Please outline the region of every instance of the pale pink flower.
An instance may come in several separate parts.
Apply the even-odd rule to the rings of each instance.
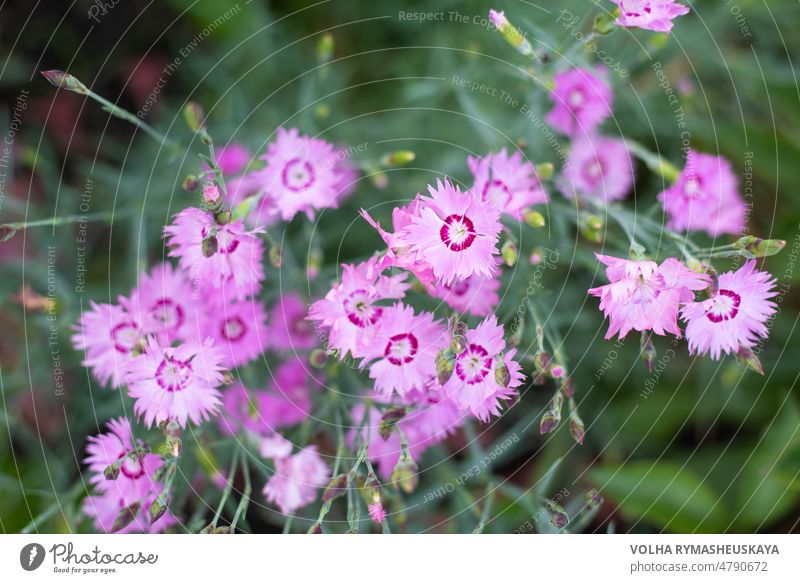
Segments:
[[[222,382],[222,353],[208,340],[203,342],[192,340],[174,347],[162,347],[154,338],[150,338],[143,354],[132,359],[126,366],[125,380],[129,388],[129,395],[135,399],[134,410],[137,415],[142,416],[147,427],[172,419],[184,427],[190,419],[194,424],[200,424],[212,415],[216,415],[220,402],[220,394],[217,388]]]
[[[325,298],[316,302],[311,306],[308,319],[319,322],[320,327],[328,330],[326,349],[337,348],[342,359],[349,351],[355,358],[360,358],[364,348],[374,336],[375,326],[380,319],[384,308],[378,304],[381,300],[398,299],[402,298],[409,286],[405,281],[406,275],[384,276],[375,257],[356,265],[343,265],[341,282],[337,284],[326,294]]]
[[[372,521],[376,524],[381,525],[386,519],[386,512],[383,506],[380,502],[368,504],[368,513]]]
[[[322,140],[300,135],[297,129],[293,128],[287,131],[279,127],[275,142],[269,145],[265,159],[268,163],[263,175],[267,195],[274,203],[283,220],[290,220],[299,212],[304,212],[311,221],[314,217],[314,210],[337,206],[337,197],[341,191],[340,176],[336,164],[336,153],[333,145]]]
[[[326,485],[330,477],[330,470],[318,453],[315,446],[310,446],[293,455],[275,459],[275,473],[266,483],[263,489],[263,493],[269,503],[275,503],[284,514],[290,514],[302,507],[315,501],[317,497],[317,490]]]
[[[769,273],[755,270],[755,261],[750,260],[735,272],[730,271],[720,274],[718,280],[719,289],[713,298],[683,306],[680,317],[686,322],[686,333],[690,352],[702,354],[710,353],[711,358],[718,360],[723,352],[727,354],[738,352],[739,347],[752,348],[760,338],[765,338],[769,335],[765,322],[776,312],[776,304],[769,299],[778,294],[774,289],[776,281]]]
[[[458,281],[450,285],[439,284],[435,285],[432,295],[445,301],[449,307],[463,314],[471,314],[477,316],[487,316],[492,313],[499,301],[498,290],[501,284],[500,280],[496,277],[488,277],[474,275]]]
[[[633,184],[635,163],[624,141],[620,139],[595,135],[575,138],[572,143],[570,153],[559,185],[560,189],[567,198],[573,198],[574,196],[595,198],[607,203],[625,198],[629,193]]]
[[[418,195],[409,205],[402,207],[394,207],[392,214],[392,222],[393,232],[390,233],[382,228],[379,222],[375,221],[366,210],[361,209],[360,213],[365,220],[378,231],[387,246],[387,250],[380,263],[381,267],[385,269],[395,267],[409,271],[430,291],[437,279],[430,265],[419,258],[417,254],[410,249],[410,244],[404,236],[404,229],[412,223],[415,218],[419,218],[420,214],[421,202]]]
[[[690,150],[687,156],[685,167],[675,184],[658,195],[669,218],[668,227],[675,230],[686,231],[705,231],[711,236],[740,233],[743,229],[746,209],[744,201],[739,192],[738,180],[732,170],[729,162],[723,158]]]
[[[270,311],[269,321],[267,329],[271,349],[280,351],[284,350],[293,352],[311,349],[321,343],[314,330],[314,326],[306,319],[309,309],[307,302],[294,292],[287,292],[282,295]]]
[[[594,72],[588,69],[576,68],[554,75],[554,88],[550,94],[550,99],[555,103],[553,108],[546,117],[546,122],[563,133],[569,135],[592,133],[612,112],[613,96],[611,88],[605,79],[606,69],[599,65]]]
[[[94,376],[103,386],[110,382],[113,389],[123,385],[123,368],[133,356],[133,350],[143,339],[142,331],[130,312],[120,305],[100,304],[90,301],[90,310],[83,313],[74,329],[75,333],[72,339],[75,349],[84,351],[84,359],[82,365],[91,369]],[[122,298],[120,303],[125,304]]]
[[[177,214],[173,224],[164,228],[167,243],[171,248],[169,255],[179,259],[180,265],[192,281],[215,290],[219,290],[219,294],[231,298],[243,299],[258,292],[264,273],[262,262],[264,250],[263,243],[254,231],[246,231],[241,219],[224,225],[217,224],[212,214],[193,207],[184,210]],[[203,252],[203,240],[214,235],[217,241],[217,251],[207,258]]]
[[[267,317],[263,306],[259,301],[248,300],[229,302],[212,308],[208,311],[204,323],[201,338],[212,338],[218,351],[222,356],[222,365],[228,368],[233,368],[245,365],[259,357],[269,346],[269,335],[265,322]]]
[[[652,331],[658,335],[672,334],[680,338],[681,332],[677,320],[680,305],[693,301],[695,291],[705,289],[709,283],[708,275],[693,272],[675,258],[668,258],[660,265],[653,261],[634,261],[597,254],[597,259],[607,267],[606,272],[610,284],[588,290],[589,294],[600,298],[600,308],[610,322],[605,338],[609,339],[618,333],[621,340],[632,330],[641,331]]]
[[[436,355],[448,342],[444,326],[439,322],[434,320],[434,315],[428,311],[415,316],[413,307],[399,303],[384,309],[382,317],[373,338],[363,351],[364,361],[362,366],[369,366],[370,377],[375,380],[375,390],[388,397],[395,391],[402,396],[414,388],[422,388],[435,374],[435,363]]]
[[[500,210],[492,205],[481,201],[470,192],[465,193],[447,181],[437,181],[436,187],[429,186],[430,197],[420,197],[419,217],[413,217],[411,224],[404,228],[403,235],[411,250],[416,253],[419,259],[430,265],[439,281],[446,285],[475,274],[491,277],[496,269],[495,255],[499,254],[497,247],[501,225],[499,221]]]
[[[351,161],[347,147],[339,147],[334,153],[334,170],[337,180],[335,186],[335,206],[336,206],[351,195],[357,186],[360,175],[358,168]]]
[[[193,292],[191,284],[183,271],[173,269],[170,264],[165,262],[153,267],[149,275],[145,273],[140,275],[139,284],[132,292],[129,306],[135,315],[143,333],[157,336],[160,343],[167,345],[176,340],[185,340],[199,336],[199,330],[203,320],[202,305]]]
[[[518,150],[509,156],[506,149],[481,158],[468,156],[467,162],[474,179],[472,191],[480,200],[498,206],[502,212],[521,221],[523,211],[533,205],[548,202],[549,198],[532,164],[527,160],[522,160],[522,155]]]
[[[610,0],[619,6],[620,13],[616,23],[621,26],[628,27],[635,27],[658,32],[670,32],[673,26],[673,20],[678,16],[686,15],[689,11],[688,7],[673,0]]]
[[[516,352],[513,348],[504,354],[506,345],[503,327],[497,323],[497,318],[493,315],[484,320],[475,328],[466,332],[466,349],[456,356],[453,374],[443,387],[448,396],[460,408],[467,409],[481,421],[487,422],[491,415],[499,415],[502,401],[510,399],[516,392],[515,388],[522,384],[523,376],[520,365],[513,359]],[[508,368],[510,380],[507,387],[498,384],[496,373],[498,366],[504,364]]]
[[[281,459],[289,457],[292,451],[292,443],[286,439],[281,435],[277,433],[273,433],[262,438],[259,442],[259,452],[264,458]]]

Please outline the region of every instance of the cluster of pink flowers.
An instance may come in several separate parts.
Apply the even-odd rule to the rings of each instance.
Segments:
[[[669,258],[660,264],[644,260],[635,261],[600,255],[596,257],[605,265],[609,284],[590,289],[589,293],[600,298],[600,308],[610,322],[606,339],[618,335],[621,340],[632,330],[663,335],[669,333],[679,338],[683,335],[677,321],[679,316],[686,324],[685,330],[690,353],[707,354],[716,361],[724,354],[735,354],[741,349],[752,349],[760,339],[767,337],[766,321],[774,314],[777,305],[769,299],[777,295],[774,290],[775,280],[767,273],[755,269],[755,260],[748,261],[736,271],[720,274],[716,286],[711,286],[710,276],[692,271],[676,258]],[[700,299],[695,296],[701,290],[708,294],[708,299]]]

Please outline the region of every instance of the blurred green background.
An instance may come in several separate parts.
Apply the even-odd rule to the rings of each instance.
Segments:
[[[191,200],[180,188],[185,174],[198,171],[197,145],[182,120],[180,110],[189,98],[204,104],[217,142],[237,141],[260,153],[280,124],[335,142],[365,147],[356,157],[367,167],[392,149],[414,150],[414,164],[388,172],[383,190],[368,176],[341,210],[321,213],[313,238],[326,257],[319,287],[307,291],[320,296],[341,261],[363,257],[382,247],[379,237],[356,217],[364,206],[386,221],[393,207],[444,174],[469,185],[466,156],[520,145],[531,161],[559,163],[560,136],[557,145],[535,120],[547,113],[546,83],[563,54],[576,64],[593,63],[591,54],[578,48],[550,2],[405,1],[251,2],[125,1],[101,11],[98,4],[80,0],[68,9],[53,5],[4,5],[0,12],[0,126],[12,143],[2,165],[0,224],[84,215],[86,200],[98,221],[89,223],[84,244],[77,224],[1,230],[9,239],[0,245],[0,530],[74,531],[82,489],[80,460],[86,436],[123,410],[119,394],[96,387],[69,344],[70,328],[88,300],[111,301],[135,285],[138,272],[164,256],[160,228]],[[538,435],[538,420],[552,387],[526,387],[520,403],[489,428],[481,428],[479,441],[486,450],[510,433],[521,438],[492,465],[493,481],[508,479],[508,487],[497,493],[486,532],[555,531],[549,520],[532,520],[558,492],[567,491],[568,530],[588,532],[793,532],[800,520],[800,400],[795,389],[799,372],[797,335],[800,232],[800,95],[793,63],[800,62],[800,9],[794,0],[698,0],[669,36],[620,30],[599,40],[600,49],[631,72],[625,79],[614,75],[615,115],[603,131],[626,135],[680,165],[682,142],[730,158],[744,188],[751,183],[750,233],[788,241],[785,251],[764,263],[781,285],[781,308],[759,353],[766,376],[745,372],[734,360],[690,359],[685,346],[658,338],[656,370],[649,374],[638,357],[639,339],[632,336],[622,345],[601,339],[607,328],[585,290],[604,281],[591,253],[626,254],[618,229],[611,223],[604,244],[593,244],[576,235],[574,211],[551,184],[546,229],[519,231],[523,260],[506,278],[509,288],[497,313],[510,322],[534,276],[544,284],[534,299],[549,331],[561,339],[588,434],[584,446],[575,446],[564,426],[548,440]],[[156,87],[163,85],[146,115],[147,121],[189,149],[178,156],[76,95],[53,91],[38,70],[67,69],[102,95],[133,112],[141,111]],[[476,521],[469,501],[481,496],[489,476],[481,475],[464,486],[472,498],[451,495],[409,513],[409,530],[470,531]],[[485,16],[490,8],[501,9],[547,57],[543,65],[518,56],[489,25]],[[640,164],[636,189],[626,208],[654,222],[663,220],[655,198],[664,182]],[[55,319],[18,299],[24,284],[46,297],[51,288],[58,305]],[[535,247],[558,251],[557,265],[538,274],[524,259]],[[308,225],[299,219],[287,227],[287,239],[300,256],[308,246]],[[610,2],[563,1],[558,7],[582,16],[612,8]],[[660,63],[672,88],[680,94],[680,116],[659,83],[653,64]],[[330,32],[336,44],[331,61],[321,69],[317,51],[323,33]],[[667,242],[644,232],[643,243],[653,255],[675,254]],[[268,532],[282,527],[270,514],[257,512],[249,526]],[[420,491],[432,491],[449,478],[436,470],[424,474]],[[589,516],[581,496],[595,487],[604,501]],[[421,459],[423,469],[452,454],[442,446]],[[64,394],[59,394],[53,374],[56,359],[63,370]],[[86,289],[77,290],[80,264],[86,267]],[[530,330],[522,340],[523,351],[534,341]],[[466,453],[451,462],[468,464]]]

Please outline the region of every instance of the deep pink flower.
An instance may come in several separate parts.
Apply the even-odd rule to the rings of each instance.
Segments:
[[[236,435],[241,431],[251,432],[258,435],[264,428],[258,408],[257,391],[250,391],[241,382],[237,382],[224,389],[222,393],[222,413],[216,418],[220,428],[226,435],[231,436]]]
[[[368,513],[372,521],[376,524],[381,525],[386,519],[386,512],[383,506],[380,502],[368,504]]]
[[[264,273],[262,262],[264,250],[263,243],[254,231],[246,231],[241,220],[222,225],[217,224],[211,214],[193,207],[184,210],[177,214],[173,224],[164,228],[167,243],[171,248],[169,255],[179,259],[181,268],[186,272],[192,282],[218,290],[220,295],[230,299],[243,299],[258,292]],[[207,258],[203,253],[203,240],[213,235],[216,231],[217,251]]]
[[[504,148],[499,152],[490,154],[482,158],[468,157],[467,162],[474,179],[472,191],[481,201],[492,203],[499,207],[502,212],[519,220],[522,218],[522,211],[533,205],[548,202],[549,198],[531,162],[522,159],[522,155],[518,150],[510,157]]]
[[[189,420],[198,425],[216,413],[220,403],[218,387],[223,379],[221,363],[223,359],[222,353],[208,341],[189,341],[174,347],[164,347],[151,337],[143,354],[132,359],[125,367],[125,379],[129,388],[129,395],[136,400],[134,410],[137,415],[144,417],[144,422],[148,427],[173,418],[183,427]]]
[[[768,332],[765,322],[776,312],[776,304],[769,299],[777,295],[774,289],[776,281],[769,273],[755,270],[755,261],[750,260],[735,272],[724,272],[718,278],[719,289],[715,296],[703,301],[691,303],[681,309],[681,318],[687,322],[686,335],[691,353],[709,354],[713,359],[718,360],[723,352],[727,354],[738,352],[739,347],[752,348],[760,338],[767,338]]]
[[[520,366],[513,358],[516,352],[513,348],[504,354],[506,345],[503,327],[497,323],[497,318],[493,315],[484,320],[475,328],[466,332],[466,349],[456,356],[453,374],[444,386],[445,393],[461,408],[467,409],[481,421],[488,421],[491,415],[499,415],[502,400],[510,399],[515,393],[514,389],[522,383],[523,377]],[[499,364],[505,364],[508,368],[511,380],[506,388],[499,384],[496,378],[496,371]]]
[[[145,273],[140,275],[139,284],[132,292],[129,304],[143,333],[155,335],[161,343],[167,345],[176,340],[185,340],[198,337],[203,321],[202,305],[183,271],[176,270],[167,262],[154,266],[149,275]]]
[[[465,279],[457,281],[450,285],[437,284],[431,294],[442,299],[453,309],[464,314],[471,314],[477,316],[487,316],[492,313],[499,301],[498,290],[501,284],[500,280],[496,277],[486,277],[473,275]]]
[[[629,193],[633,184],[635,163],[623,139],[593,135],[575,138],[572,143],[570,153],[559,185],[560,189],[567,198],[578,196],[595,198],[607,203],[625,198]]]
[[[213,339],[216,347],[222,356],[222,365],[228,368],[232,368],[242,366],[258,358],[269,346],[269,334],[265,323],[266,317],[263,305],[259,302],[252,299],[242,301],[225,303],[209,310],[203,325],[203,334],[199,336]]]
[[[74,329],[75,333],[72,339],[75,349],[85,351],[85,356],[82,365],[91,369],[94,376],[103,386],[110,382],[112,387],[116,388],[123,384],[123,368],[132,357],[134,348],[142,341],[143,335],[134,317],[122,305],[100,304],[90,301],[90,310],[83,313]],[[125,301],[121,297],[121,304],[125,305]]]
[[[343,265],[341,282],[335,285],[322,300],[317,301],[311,306],[308,319],[319,322],[319,326],[329,330],[325,349],[338,348],[342,359],[349,351],[355,358],[360,358],[363,350],[374,336],[375,326],[382,316],[383,308],[377,303],[381,300],[401,299],[410,285],[405,283],[406,274],[383,276],[375,257],[356,265]]]
[[[687,156],[686,165],[675,184],[658,195],[669,218],[668,227],[675,230],[697,231],[702,230],[713,236],[729,233],[734,234],[741,232],[744,226],[745,204],[738,190],[738,181],[728,161],[723,158],[690,150]]]
[[[546,117],[546,122],[563,133],[569,135],[588,134],[593,132],[612,112],[613,96],[611,88],[605,79],[606,69],[599,65],[594,72],[587,69],[575,68],[555,75],[554,80],[555,86],[549,97],[555,103],[553,108]]]
[[[317,496],[317,490],[325,485],[330,478],[330,471],[318,453],[315,446],[310,446],[291,456],[275,459],[275,473],[266,483],[263,489],[263,493],[268,502],[275,503],[284,514],[290,514],[302,507],[315,501]]]
[[[341,189],[340,178],[336,163],[336,152],[333,145],[322,140],[300,135],[297,129],[286,130],[278,128],[276,142],[269,145],[266,156],[267,166],[263,175],[267,194],[274,203],[283,220],[290,220],[299,212],[304,212],[311,221],[314,217],[314,210],[337,206],[337,197]]]
[[[282,295],[270,311],[267,333],[270,340],[270,348],[274,350],[299,351],[312,349],[318,345],[320,341],[315,332],[314,327],[306,318],[310,307],[297,293],[289,292]]]
[[[680,338],[681,332],[677,322],[679,306],[694,300],[694,292],[706,288],[710,282],[707,275],[693,272],[675,258],[668,258],[660,265],[653,261],[632,261],[614,257],[596,254],[597,259],[607,266],[606,275],[611,283],[588,290],[589,294],[601,298],[600,308],[611,323],[605,337],[609,339],[618,333],[621,340],[632,330],[641,331],[652,331],[659,336],[670,333]]]
[[[364,366],[369,366],[370,377],[375,380],[375,390],[388,397],[395,391],[402,396],[414,388],[422,388],[436,373],[435,359],[437,354],[447,343],[444,326],[439,322],[434,320],[434,315],[428,311],[415,316],[413,307],[398,303],[393,306],[383,309],[383,315],[372,340],[363,350]]]
[[[420,197],[420,213],[403,231],[403,236],[412,251],[416,253],[419,259],[430,265],[438,279],[446,285],[475,274],[491,277],[496,269],[495,255],[499,254],[497,243],[501,227],[498,208],[480,200],[470,192],[465,193],[446,180],[437,182],[436,187],[429,186],[430,197]]]
[[[673,19],[688,13],[689,8],[672,0],[610,0],[619,6],[620,14],[616,22],[619,26],[630,27],[635,27],[658,32],[670,32],[673,26]]]

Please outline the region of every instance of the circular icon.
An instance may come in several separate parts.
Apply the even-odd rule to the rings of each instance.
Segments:
[[[43,546],[37,543],[30,543],[23,547],[20,553],[20,563],[23,569],[27,571],[34,571],[43,563],[45,556],[45,550]]]

